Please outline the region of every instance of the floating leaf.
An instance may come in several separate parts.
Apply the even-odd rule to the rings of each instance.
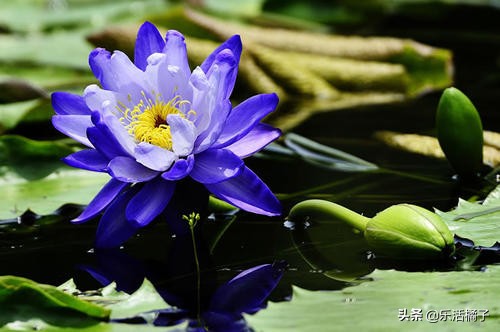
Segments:
[[[294,287],[293,300],[289,302],[269,303],[268,308],[252,316],[244,316],[256,331],[293,331],[298,325],[312,331],[348,330],[353,328],[354,321],[357,329],[369,331],[379,328],[385,331],[399,331],[403,330],[426,331],[433,327],[443,330],[473,331],[480,329],[495,331],[500,328],[500,308],[497,295],[500,291],[500,266],[489,266],[484,273],[477,271],[420,273],[413,273],[390,270],[386,271],[377,270],[368,276],[369,280],[357,286],[348,287],[338,291],[309,291]],[[449,312],[449,316],[432,324],[429,319],[438,317]],[[412,314],[413,309],[422,310],[421,321],[418,312]],[[408,319],[401,321],[400,317],[404,318],[404,308]],[[465,317],[465,311],[469,310],[469,315]]]
[[[44,318],[48,315],[53,317],[53,319],[62,323],[72,317],[81,319],[85,316],[100,320],[105,320],[109,318],[110,310],[89,302],[79,299],[60,290],[53,286],[40,284],[28,279],[14,276],[0,276],[0,305],[3,309],[0,313],[0,326],[4,325],[15,317],[20,320],[39,318]]]
[[[35,141],[19,136],[0,136],[0,182],[4,196],[0,203],[0,219],[15,218],[28,209],[40,214],[50,213],[65,203],[86,204],[92,199],[102,185],[110,178],[105,174],[73,169],[64,165],[59,159],[74,151],[73,147],[54,141]]]
[[[456,208],[448,212],[436,211],[447,223],[451,231],[461,237],[471,239],[476,245],[489,246],[500,240],[500,194],[499,196],[500,187],[498,187],[490,193],[483,203],[473,203],[460,199]]]

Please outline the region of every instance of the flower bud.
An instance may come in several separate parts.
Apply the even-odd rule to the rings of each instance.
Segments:
[[[439,143],[447,159],[454,170],[461,176],[466,178],[475,176],[479,171],[483,164],[483,132],[481,120],[479,115],[473,104],[466,95],[456,88],[451,87],[446,89],[441,96],[437,110],[436,117],[436,126]]]
[[[407,204],[398,204],[390,207],[380,212],[368,222],[364,234],[369,246],[374,252],[377,255],[398,259],[436,259],[450,257],[454,252],[455,248],[453,235],[440,216],[430,211],[415,205]]]

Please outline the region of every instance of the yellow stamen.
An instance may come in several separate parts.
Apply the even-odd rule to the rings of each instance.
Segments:
[[[130,119],[130,122],[127,126],[128,131],[138,142],[146,142],[172,151],[172,139],[170,127],[167,123],[167,116],[170,114],[179,114],[184,117],[182,112],[177,107],[187,102],[180,99],[180,96],[176,96],[167,103],[158,100],[155,102],[149,100],[146,106],[143,101],[138,104],[132,110],[128,109],[124,110],[122,119]]]

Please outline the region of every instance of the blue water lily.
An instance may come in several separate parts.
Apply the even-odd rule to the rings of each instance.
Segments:
[[[262,94],[254,96],[233,107],[229,99],[235,83],[242,46],[240,37],[235,35],[216,48],[200,66],[190,71],[184,35],[169,29],[164,40],[154,24],[147,22],[140,27],[135,46],[134,63],[121,51],[110,52],[99,47],[90,53],[89,64],[100,85],[89,85],[81,96],[65,92],[57,92],[52,95],[52,102],[56,115],[51,119],[55,128],[88,147],[63,159],[70,166],[92,171],[109,173],[111,179],[92,200],[82,214],[72,221],[76,223],[84,222],[104,211],[97,232],[96,247],[114,247],[119,245],[166,210],[176,208],[168,205],[180,180],[191,179],[201,184],[217,197],[249,212],[271,216],[279,215],[281,210],[279,201],[261,179],[246,166],[242,159],[255,153],[280,136],[279,130],[260,121],[277,107],[278,99],[277,94]]]

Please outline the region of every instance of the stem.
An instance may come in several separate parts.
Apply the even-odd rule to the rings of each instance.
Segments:
[[[364,232],[367,224],[370,219],[344,207],[335,203],[323,200],[314,199],[308,200],[299,203],[292,208],[288,217],[288,220],[292,221],[299,220],[304,220],[310,218],[326,220],[336,219],[340,219],[361,232]]]
[[[194,230],[195,224],[190,224],[190,229],[192,241],[196,271],[197,283],[196,287],[197,291],[197,319],[200,326],[201,326],[202,322],[201,321],[201,303],[200,305],[201,297],[201,276],[199,262],[195,237]]]

